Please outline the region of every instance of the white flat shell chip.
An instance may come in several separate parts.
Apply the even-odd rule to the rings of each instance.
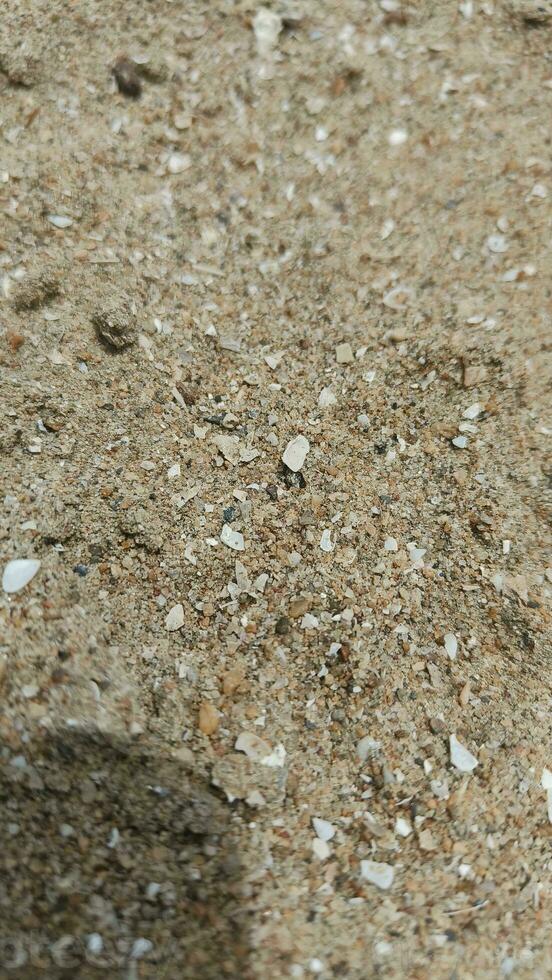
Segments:
[[[41,565],[41,561],[34,559],[15,559],[7,563],[4,569],[2,579],[2,587],[4,591],[9,594],[15,593],[23,589],[32,579],[37,573]]]
[[[64,215],[49,214],[46,219],[55,227],[59,229],[64,229],[70,227],[73,223],[73,219],[68,216]]]
[[[547,809],[549,822],[552,824],[552,772],[545,767],[544,767],[542,772],[541,783],[542,787],[547,791]]]
[[[257,12],[253,20],[253,28],[257,44],[258,52],[261,57],[269,57],[277,43],[279,35],[282,29],[282,18],[274,12],[262,6]]]
[[[318,838],[322,841],[326,842],[330,840],[334,837],[336,830],[334,826],[328,821],[317,817],[313,817],[312,822],[313,828]]]
[[[170,173],[174,175],[182,173],[190,167],[192,162],[190,156],[186,154],[173,153],[169,158],[168,163],[168,169]]]
[[[283,744],[278,744],[274,749],[263,739],[254,733],[248,732],[242,732],[238,737],[235,743],[235,749],[244,753],[253,761],[258,762],[262,765],[273,768],[279,768],[283,766],[286,758],[286,752]]]
[[[508,243],[504,236],[496,234],[488,237],[487,240],[487,248],[493,253],[498,254],[506,252],[508,248]]]
[[[325,860],[329,857],[331,853],[331,849],[328,844],[328,843],[323,840],[315,837],[312,841],[312,850],[315,856],[321,861]]]
[[[384,543],[384,548],[386,551],[390,551],[394,552],[398,551],[398,544],[395,538],[389,536]]]
[[[182,628],[184,624],[184,612],[183,605],[179,603],[173,606],[168,613],[165,619],[165,626],[168,631],[176,631]]]
[[[321,550],[328,553],[333,552],[335,545],[331,538],[331,529],[324,529],[321,536],[320,545]]]
[[[361,876],[368,881],[384,891],[390,888],[394,879],[394,870],[392,866],[386,863],[367,860],[361,860]]]
[[[452,438],[452,443],[456,448],[461,449],[465,449],[468,444],[468,438],[463,435]]]
[[[318,406],[321,408],[326,408],[336,404],[337,400],[336,396],[332,391],[330,387],[324,387],[321,391],[318,397]]]
[[[412,830],[412,826],[408,820],[403,817],[397,817],[395,824],[395,832],[400,836],[406,838],[411,834]]]
[[[305,461],[307,455],[310,449],[310,444],[304,435],[299,435],[289,442],[282,457],[282,461],[288,468],[294,472],[300,471]]]
[[[463,418],[469,420],[473,420],[477,418],[483,411],[483,406],[479,403],[474,403],[466,409],[463,413]]]
[[[412,288],[404,285],[398,285],[386,293],[383,298],[383,304],[388,308],[396,311],[400,311],[406,308],[415,298],[415,293]]]
[[[458,741],[455,734],[451,734],[449,739],[450,751],[450,758],[452,765],[460,771],[466,773],[472,772],[479,763],[476,757]]]
[[[381,746],[379,741],[375,740],[371,736],[367,735],[358,742],[356,747],[357,755],[361,762],[366,761],[369,757],[377,754]]]
[[[457,655],[458,647],[457,639],[455,635],[451,633],[447,633],[444,637],[444,646],[447,654],[451,660],[455,659]]]
[[[241,533],[232,529],[228,524],[224,524],[221,532],[220,539],[223,544],[232,549],[238,551],[244,551],[245,549],[244,537]]]

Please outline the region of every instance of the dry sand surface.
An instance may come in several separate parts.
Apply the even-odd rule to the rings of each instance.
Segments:
[[[2,382],[0,721],[1,780],[0,976],[20,980],[191,980],[552,978],[552,765],[550,505],[551,501],[552,7],[532,0],[302,0],[260,8],[244,0],[3,0],[0,27],[0,359]]]

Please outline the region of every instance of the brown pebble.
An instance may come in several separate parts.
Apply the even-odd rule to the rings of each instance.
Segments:
[[[219,727],[220,719],[219,713],[213,705],[205,701],[200,707],[199,712],[199,720],[198,725],[201,732],[206,735],[209,736],[215,733]]]
[[[119,91],[127,97],[135,99],[139,98],[142,92],[142,84],[135,65],[128,59],[123,57],[118,59],[115,63],[112,70]]]
[[[223,676],[223,691],[225,695],[232,695],[237,690],[244,680],[244,675],[242,670],[238,668],[233,668],[225,673]]]
[[[288,613],[291,618],[300,618],[306,613],[307,613],[310,607],[310,600],[304,597],[300,597],[291,601],[288,608]]]

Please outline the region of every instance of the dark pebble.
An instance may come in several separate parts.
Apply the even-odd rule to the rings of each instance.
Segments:
[[[89,570],[89,566],[82,564],[77,564],[73,567],[73,571],[77,573],[79,576],[84,577],[88,574]]]
[[[117,60],[112,69],[119,91],[127,97],[135,99],[139,98],[142,92],[142,84],[135,65],[125,57]]]

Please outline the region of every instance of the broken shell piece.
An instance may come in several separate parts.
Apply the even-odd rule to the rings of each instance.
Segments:
[[[233,550],[240,551],[245,551],[244,537],[241,533],[232,529],[228,524],[224,524],[221,532],[220,539],[222,543]]]
[[[450,758],[452,765],[460,771],[466,773],[472,772],[479,763],[476,757],[458,741],[455,734],[451,734],[449,739],[450,749]]]
[[[15,559],[7,563],[4,569],[2,579],[2,587],[5,593],[12,594],[18,592],[24,588],[32,579],[37,573],[42,563],[36,559]]]
[[[367,860],[361,860],[361,876],[368,881],[384,891],[390,888],[394,879],[394,870],[392,866],[386,863]]]
[[[329,821],[313,816],[312,821],[313,828],[318,838],[322,841],[326,842],[332,839],[336,832],[335,828]]]
[[[168,631],[176,631],[182,628],[184,624],[184,612],[183,605],[179,603],[171,608],[165,619],[165,626]]]
[[[304,435],[299,435],[289,442],[282,456],[282,461],[291,471],[296,472],[300,471],[305,461],[307,455],[310,449],[310,444]]]

